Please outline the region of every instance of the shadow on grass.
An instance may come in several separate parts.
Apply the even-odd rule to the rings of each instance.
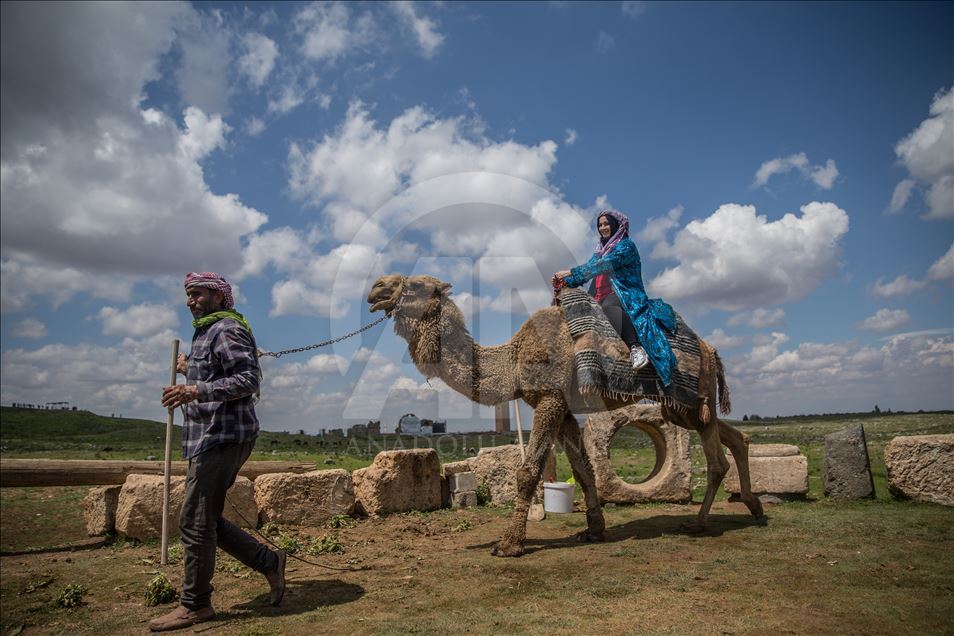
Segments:
[[[284,598],[280,606],[272,607],[269,602],[269,594],[266,592],[249,601],[233,605],[227,610],[216,613],[218,618],[227,620],[231,618],[248,618],[251,611],[257,617],[269,617],[293,615],[313,611],[318,608],[343,604],[353,602],[361,598],[366,593],[363,587],[336,579],[331,580],[321,579],[317,580],[288,580]]]
[[[689,515],[658,515],[647,518],[634,520],[621,524],[608,527],[605,532],[605,543],[613,543],[629,540],[642,540],[658,538],[667,535],[683,535],[692,539],[701,539],[720,536],[727,532],[736,531],[755,526],[767,526],[769,516],[757,519],[747,514],[709,514],[708,527],[704,532],[692,532],[683,527],[683,523],[690,523],[696,520],[696,514]],[[524,543],[525,555],[541,550],[580,547],[588,544],[576,540],[576,532],[563,538],[547,539],[527,538]],[[467,546],[467,549],[489,549],[497,543],[495,541]]]

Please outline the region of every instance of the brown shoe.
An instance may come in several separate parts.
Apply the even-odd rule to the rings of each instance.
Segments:
[[[155,632],[162,631],[171,631],[185,628],[195,624],[212,620],[215,618],[215,613],[212,607],[210,606],[197,610],[190,610],[184,606],[180,605],[169,613],[153,620],[149,624],[150,630]]]
[[[278,561],[276,569],[264,574],[270,586],[270,604],[277,607],[282,601],[285,591],[285,569],[287,557],[286,552],[277,549],[276,554]]]

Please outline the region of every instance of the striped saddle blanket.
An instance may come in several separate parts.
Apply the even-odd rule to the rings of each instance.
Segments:
[[[558,302],[563,308],[574,347],[577,386],[584,403],[576,406],[584,411],[605,410],[604,398],[632,400],[644,399],[661,403],[684,412],[694,411],[699,401],[699,378],[701,366],[701,353],[698,338],[677,313],[675,333],[666,334],[678,362],[670,386],[664,387],[652,364],[648,364],[638,371],[633,370],[629,361],[628,350],[596,301],[581,289],[565,288],[559,291]]]

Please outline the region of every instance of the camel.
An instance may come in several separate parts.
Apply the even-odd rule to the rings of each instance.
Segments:
[[[580,429],[573,412],[575,396],[573,343],[561,307],[553,306],[534,312],[507,344],[486,347],[477,344],[466,328],[462,312],[449,296],[451,285],[429,275],[409,276],[393,274],[380,277],[373,285],[367,297],[371,312],[382,311],[393,317],[395,332],[407,341],[411,359],[424,377],[440,377],[449,387],[480,404],[495,405],[521,398],[535,410],[524,464],[518,469],[515,509],[510,524],[492,550],[493,556],[512,557],[523,555],[528,510],[543,471],[547,452],[553,441],[561,442],[585,498],[587,528],[575,536],[582,542],[604,541],[605,523],[597,491],[593,468],[583,448]],[[764,517],[760,500],[751,492],[748,462],[748,436],[708,413],[707,403],[719,404],[724,415],[730,407],[723,367],[714,349],[700,340],[700,349],[710,354],[700,376],[700,408],[685,413],[662,404],[663,417],[678,426],[699,432],[707,463],[707,488],[695,523],[685,524],[691,532],[704,532],[714,496],[730,465],[720,449],[723,443],[732,452],[739,474],[742,500],[756,519]],[[627,406],[632,401],[606,399],[607,411]]]

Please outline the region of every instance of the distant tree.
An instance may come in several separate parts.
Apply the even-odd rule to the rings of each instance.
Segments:
[[[879,414],[882,412],[877,404],[874,407],[874,413]]]
[[[748,415],[743,415],[742,421],[745,422],[747,422],[749,420]]]

